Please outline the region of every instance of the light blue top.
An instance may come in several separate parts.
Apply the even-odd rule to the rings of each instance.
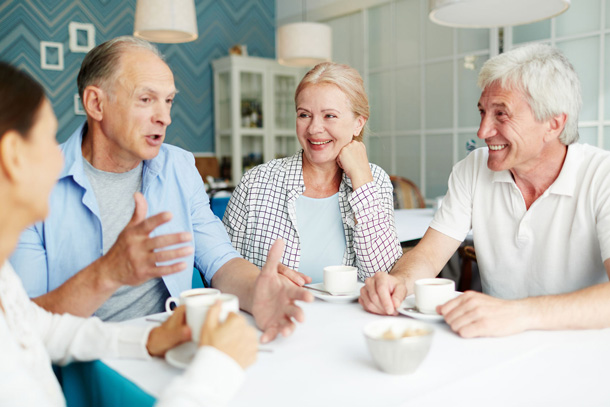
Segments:
[[[65,157],[65,166],[51,195],[49,217],[43,222],[39,222],[25,230],[10,261],[22,280],[29,296],[36,297],[55,289],[76,273],[90,264],[102,255],[103,243],[99,207],[90,183],[84,172],[81,148],[83,125],[61,146]],[[195,253],[181,260],[197,268],[203,275],[208,285],[217,270],[229,260],[240,256],[232,246],[223,224],[212,212],[202,179],[195,166],[193,154],[174,146],[163,144],[155,159],[144,161],[142,180],[142,191],[148,203],[147,217],[168,210],[173,214],[172,220],[156,229],[151,236],[187,231],[192,233],[195,247]],[[188,266],[184,271],[162,278],[171,296],[178,296],[180,292],[191,287],[193,268]]]
[[[346,249],[346,242],[344,228],[339,205],[339,193],[329,197],[318,199],[306,197],[302,195],[296,200],[297,220],[297,228],[299,236],[301,253],[300,263],[298,271],[312,277],[312,283],[318,283],[323,282],[323,267],[333,265],[341,265]]]

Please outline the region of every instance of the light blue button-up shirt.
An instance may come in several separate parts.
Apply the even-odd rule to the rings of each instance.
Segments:
[[[102,255],[102,231],[99,210],[93,189],[84,172],[81,147],[84,124],[61,146],[65,157],[65,165],[58,182],[51,194],[49,217],[43,222],[37,223],[24,231],[10,262],[20,277],[30,297],[37,297],[55,289],[79,271],[90,264]],[[187,231],[193,234],[195,253],[181,260],[199,269],[208,285],[216,271],[229,260],[240,256],[232,246],[222,222],[212,213],[202,179],[195,166],[193,154],[174,146],[163,144],[158,155],[154,159],[145,161],[143,167],[142,191],[148,203],[148,217],[167,210],[173,214],[172,220],[154,230],[152,236]],[[168,290],[172,296],[177,296],[182,291],[191,287],[193,268],[188,266],[183,272],[163,277]]]

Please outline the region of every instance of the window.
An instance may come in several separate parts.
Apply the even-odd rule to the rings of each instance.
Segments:
[[[366,142],[370,161],[379,165],[390,174],[401,175],[416,182],[429,202],[446,193],[448,177],[453,165],[467,155],[470,148],[486,145],[476,137],[479,121],[477,103],[480,93],[476,83],[479,70],[485,61],[498,53],[501,46],[506,49],[529,42],[545,42],[559,47],[572,62],[581,79],[583,92],[583,106],[580,119],[580,141],[610,150],[610,4],[610,0],[574,0],[569,10],[556,18],[537,23],[500,30],[492,29],[456,29],[439,26],[429,21],[427,0],[371,1],[372,6],[347,15],[326,19],[333,30],[333,53],[335,61],[349,64],[359,70],[365,81],[371,107],[370,132]]]

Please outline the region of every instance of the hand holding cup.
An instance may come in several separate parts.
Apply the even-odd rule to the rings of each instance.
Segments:
[[[222,305],[220,300],[217,300],[215,304],[209,308],[205,321],[200,332],[199,346],[211,346],[216,348],[231,357],[244,369],[256,361],[258,346],[258,342],[256,332],[254,328],[247,324],[245,318],[233,312],[228,313],[224,322],[221,322]]]
[[[173,312],[171,307],[172,303],[176,307],[186,304],[186,298],[194,296],[204,295],[208,296],[212,299],[216,299],[221,293],[220,290],[212,288],[196,288],[183,291],[178,298],[174,297],[170,297],[166,299],[165,306],[166,312],[171,313]]]
[[[442,305],[455,297],[455,283],[453,280],[442,278],[428,278],[424,279],[415,280],[415,301],[418,311],[425,314],[437,314],[436,310],[437,306]]]

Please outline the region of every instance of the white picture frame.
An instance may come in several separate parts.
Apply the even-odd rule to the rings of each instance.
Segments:
[[[86,53],[95,47],[95,28],[93,24],[87,23],[69,22],[69,47],[71,52],[75,52]],[[79,33],[85,33],[85,41],[79,41]]]
[[[64,65],[63,44],[61,43],[45,41],[40,41],[40,55],[41,61],[40,61],[42,69],[63,71]]]
[[[77,93],[78,94],[74,94],[74,111],[75,115],[86,115],[86,113],[83,108],[79,94]]]

